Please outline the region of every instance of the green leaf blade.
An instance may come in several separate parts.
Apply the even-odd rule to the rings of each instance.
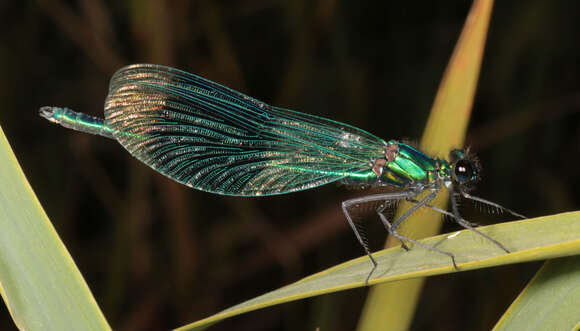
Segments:
[[[578,330],[580,325],[580,256],[571,256],[547,261],[500,319],[493,329],[497,331],[510,330]]]
[[[468,230],[426,238],[423,242],[455,254],[461,272],[495,266],[533,261],[580,254],[580,211],[488,226],[477,229],[504,244],[513,252],[507,255],[495,245]],[[224,319],[255,310],[300,299],[362,286],[371,266],[366,256],[343,263],[284,287],[247,301],[204,319],[182,327],[178,330],[201,330]],[[371,283],[375,284],[448,273],[456,272],[447,256],[417,247],[407,252],[397,246],[374,254],[379,266]]]
[[[61,241],[29,185],[0,127],[0,227],[0,291],[14,321],[19,329],[32,330],[109,330],[110,328],[70,255]]]

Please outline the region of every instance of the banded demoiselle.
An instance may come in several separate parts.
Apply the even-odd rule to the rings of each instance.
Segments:
[[[344,201],[342,207],[345,217],[373,265],[365,281],[366,285],[377,266],[365,237],[361,235],[351,215],[352,208],[363,203],[381,203],[376,212],[389,234],[401,240],[403,248],[408,249],[406,241],[449,256],[457,269],[454,254],[422,243],[399,233],[397,229],[408,216],[420,208],[425,207],[449,216],[459,224],[492,242],[505,252],[510,253],[502,244],[482,233],[459,215],[455,194],[479,202],[523,218],[523,216],[495,203],[468,194],[475,182],[479,180],[480,169],[479,161],[468,151],[458,149],[450,151],[448,160],[431,157],[404,142],[395,140],[386,141],[358,128],[329,119],[272,106],[244,94],[198,76],[170,67],[148,64],[137,64],[122,68],[113,75],[105,104],[104,119],[94,117],[65,108],[55,107],[41,107],[40,115],[51,121],[71,129],[115,139],[135,157],[163,175],[195,189],[222,195],[253,197],[283,194],[309,189],[333,182],[362,186],[389,186],[399,188],[397,192],[375,194]],[[389,220],[384,212],[388,202],[406,200],[415,203],[410,209],[395,220]],[[452,212],[448,212],[430,204],[443,186],[450,192]],[[419,200],[421,192],[429,192]]]

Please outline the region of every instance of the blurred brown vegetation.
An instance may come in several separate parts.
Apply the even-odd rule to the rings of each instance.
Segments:
[[[361,193],[333,185],[280,197],[245,199],[211,195],[178,185],[136,161],[115,142],[66,130],[47,123],[36,114],[39,106],[58,105],[101,116],[109,78],[121,65],[143,62],[171,65],[206,77],[270,103],[346,122],[388,139],[420,137],[440,79],[471,3],[466,1],[412,3],[377,1],[296,0],[214,1],[162,0],[125,1],[95,0],[0,1],[0,122],[33,188],[78,265],[114,330],[159,330],[183,325],[328,267],[363,254],[340,212],[340,201]],[[484,177],[476,193],[529,216],[573,210],[579,207],[580,99],[580,4],[575,1],[497,1],[494,11],[467,143],[477,150],[484,166]],[[428,281],[412,328],[419,330],[489,330],[537,269],[536,263],[434,277]],[[355,327],[367,290],[361,289],[322,296],[252,313],[215,325],[214,330],[350,330]],[[465,203],[464,212],[473,221],[496,222],[506,220],[505,216],[489,215]],[[381,248],[385,235],[376,219],[368,219],[374,249]],[[6,308],[0,329],[13,327]]]

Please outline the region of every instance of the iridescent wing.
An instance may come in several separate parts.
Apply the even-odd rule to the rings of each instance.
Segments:
[[[187,72],[159,65],[139,64],[120,69],[111,79],[109,94],[105,104],[105,124],[112,129],[116,139],[135,157],[166,176],[193,188],[218,194],[242,196],[275,195],[312,188],[345,178],[369,179],[375,175],[370,168],[370,160],[381,155],[385,143],[382,139],[357,128],[327,119],[271,106],[241,93]]]

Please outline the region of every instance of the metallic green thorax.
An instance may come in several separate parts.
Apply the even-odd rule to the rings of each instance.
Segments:
[[[450,169],[447,161],[430,157],[410,145],[398,141],[392,140],[387,143],[385,150],[385,159],[380,165],[383,167],[377,171],[379,183],[384,185],[405,186],[416,184],[427,184],[436,180],[439,176],[444,177],[448,174]]]

